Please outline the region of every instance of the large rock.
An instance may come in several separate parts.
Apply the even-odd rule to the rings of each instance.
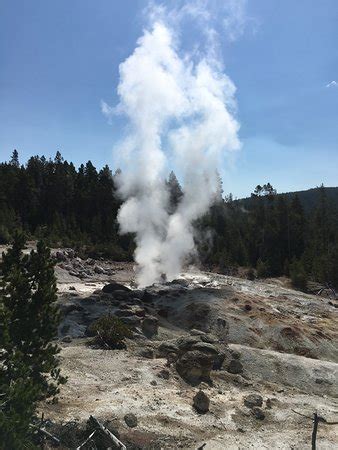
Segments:
[[[132,413],[129,413],[124,416],[125,423],[129,426],[127,427],[133,428],[137,426],[138,421],[136,415]]]
[[[204,342],[196,342],[198,343],[194,343],[191,348],[194,350],[197,350],[215,355],[219,353],[219,350],[212,344]]]
[[[177,361],[176,364],[176,369],[179,374],[184,380],[193,385],[196,385],[202,381],[210,382],[210,373],[212,369],[213,365],[213,359],[212,355],[196,350],[185,352]]]
[[[195,336],[182,336],[176,340],[176,344],[178,348],[180,353],[182,354],[186,352],[191,350],[193,346],[199,343],[200,343],[200,341],[199,337]]]
[[[142,324],[142,330],[145,336],[149,338],[153,337],[153,336],[157,335],[158,331],[158,320],[157,318],[152,316],[148,316],[143,319]]]
[[[198,342],[192,346],[192,350],[196,350],[212,355],[213,361],[213,370],[219,370],[221,369],[226,357],[225,353],[220,351],[215,345],[209,343],[203,342]]]
[[[113,293],[116,291],[122,291],[131,292],[131,289],[119,283],[115,282],[111,282],[103,287],[102,290],[105,293]]]
[[[237,359],[232,359],[229,364],[227,368],[227,371],[233,374],[239,374],[243,373],[243,366],[241,362]]]
[[[265,414],[262,409],[258,407],[256,407],[252,408],[252,411],[251,411],[254,417],[259,420],[264,420],[265,418]]]
[[[114,299],[121,301],[128,300],[130,299],[130,291],[120,290],[116,290],[110,294],[114,297]]]
[[[203,414],[207,413],[209,410],[210,401],[208,396],[202,391],[201,390],[194,396],[193,401],[193,406],[198,413]]]

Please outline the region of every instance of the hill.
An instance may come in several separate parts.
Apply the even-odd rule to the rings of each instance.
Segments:
[[[282,193],[277,194],[277,196],[284,196],[287,200],[291,200],[295,195],[297,195],[303,207],[305,212],[308,213],[315,209],[319,202],[320,196],[320,187],[316,187],[307,190]],[[338,208],[338,187],[324,187],[324,189],[329,205]],[[252,201],[252,197],[249,197],[237,200],[245,207],[250,207]]]

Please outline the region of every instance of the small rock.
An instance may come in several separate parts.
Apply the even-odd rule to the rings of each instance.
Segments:
[[[261,395],[257,394],[250,394],[244,398],[244,405],[248,407],[248,408],[261,407],[263,403],[263,398]]]
[[[57,251],[55,255],[58,262],[59,261],[66,261],[67,259],[66,255],[61,251]]]
[[[69,273],[69,275],[76,277],[79,277],[79,273],[74,271],[75,270],[70,270]]]
[[[193,400],[193,406],[198,413],[203,414],[207,413],[209,410],[210,402],[209,398],[204,392],[200,390],[194,397]]]
[[[237,359],[232,359],[229,364],[227,370],[229,372],[233,374],[239,374],[243,372],[243,366],[241,362]]]
[[[315,381],[316,384],[326,384],[330,385],[333,383],[328,380],[321,378],[316,378]]]
[[[62,342],[67,343],[73,342],[72,341],[72,340],[71,336],[67,335],[66,337],[65,335],[62,339]]]
[[[246,311],[251,311],[252,309],[252,305],[248,303],[246,304],[245,304],[243,309]]]
[[[101,267],[96,265],[94,268],[94,272],[98,274],[102,274],[106,271]]]
[[[138,420],[137,422],[137,418],[133,413],[129,413],[124,416],[125,423],[126,423],[128,427],[133,428],[137,426]]]
[[[261,408],[257,407],[253,407],[252,409],[252,413],[256,419],[260,420],[264,420],[265,419],[265,415]]]
[[[157,375],[158,377],[163,379],[168,380],[170,376],[170,374],[169,370],[165,369],[162,369]]]
[[[76,291],[76,288],[73,286],[69,286],[69,290],[74,291]]]
[[[156,386],[157,386],[157,381],[156,380],[152,380],[150,383],[151,385]]]

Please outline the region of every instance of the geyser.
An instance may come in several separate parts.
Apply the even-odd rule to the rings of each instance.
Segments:
[[[169,281],[178,275],[186,258],[194,252],[194,238],[193,221],[205,214],[217,195],[218,187],[217,169],[220,165],[224,152],[238,149],[240,145],[237,135],[239,125],[233,116],[235,87],[231,80],[222,70],[222,66],[211,43],[206,53],[198,56],[180,53],[177,28],[171,26],[162,18],[154,13],[152,22],[139,39],[133,52],[119,67],[120,80],[118,86],[119,104],[113,109],[103,102],[102,111],[123,114],[128,118],[128,128],[125,137],[115,150],[122,158],[122,171],[118,178],[119,192],[124,201],[117,216],[122,233],[133,232],[136,236],[135,260],[138,265],[137,279],[140,286],[146,286],[160,280],[163,273]],[[174,214],[168,213],[168,194],[165,181],[170,161],[182,180],[184,194]]]

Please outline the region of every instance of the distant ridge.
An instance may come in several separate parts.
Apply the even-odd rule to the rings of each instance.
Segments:
[[[317,187],[306,190],[289,192],[285,193],[278,193],[277,196],[282,195],[288,199],[288,200],[297,195],[304,209],[307,213],[311,212],[316,206],[318,204],[320,193],[320,187]],[[325,191],[328,201],[333,207],[338,208],[338,187],[324,187]],[[237,200],[245,207],[250,207],[252,200],[251,196],[246,198],[241,199]]]

